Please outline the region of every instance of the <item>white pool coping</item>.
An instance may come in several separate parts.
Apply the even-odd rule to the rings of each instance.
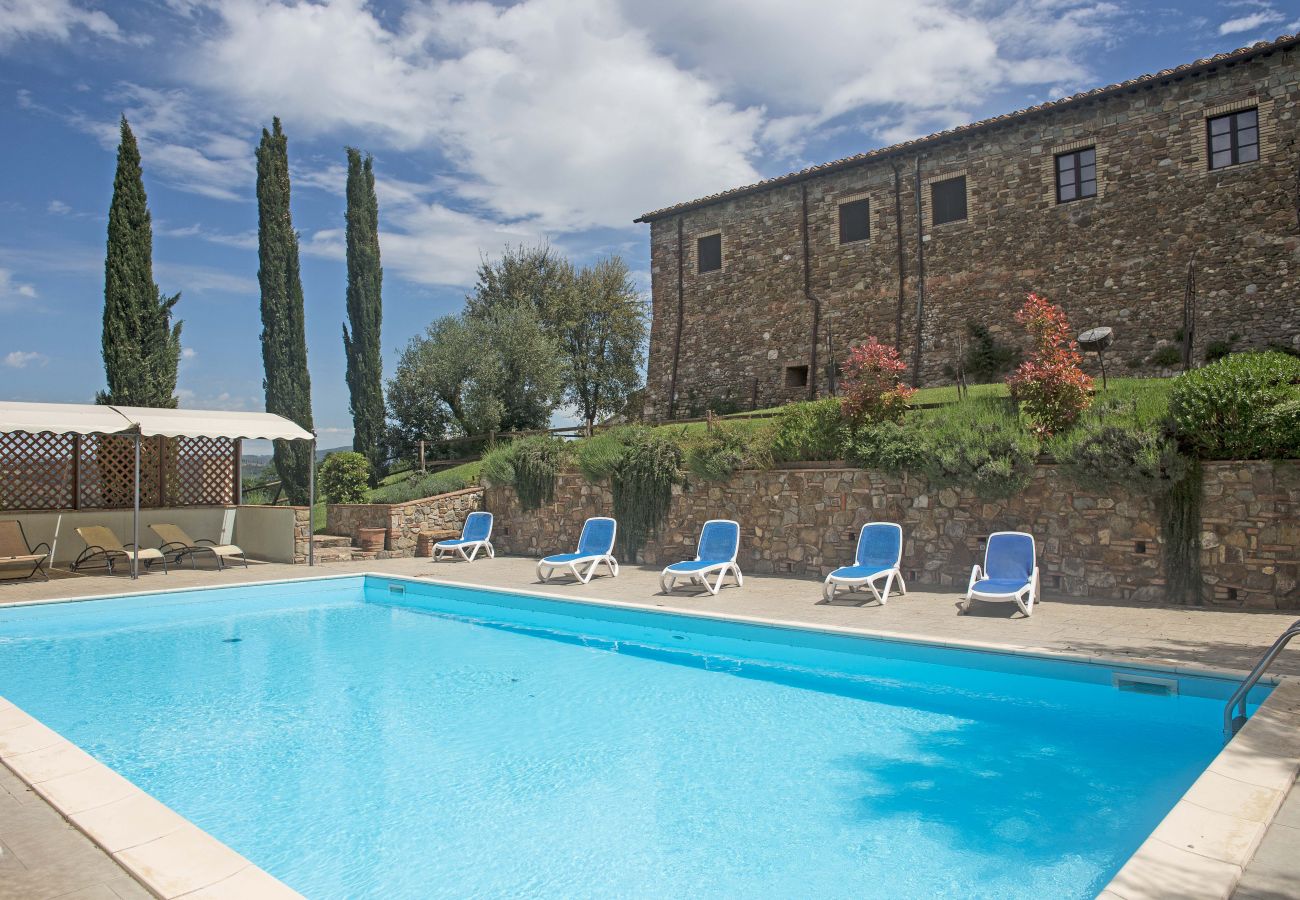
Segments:
[[[301,895],[0,696],[0,761],[159,898],[193,900],[287,898]],[[1106,899],[1229,898],[1300,771],[1300,678],[1267,678],[1274,690],[1098,896]],[[1032,658],[1083,663],[1111,669],[1162,671],[1180,675],[1241,678],[1240,670],[1149,662],[979,641],[938,640],[923,635],[793,621],[571,596],[527,589],[510,589],[426,576],[419,577],[376,572],[355,572],[283,579],[0,604],[1,608],[208,591],[292,583],[372,577],[387,581],[433,584],[580,604]]]

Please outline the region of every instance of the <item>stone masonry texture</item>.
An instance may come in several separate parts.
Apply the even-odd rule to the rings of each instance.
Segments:
[[[1025,530],[1036,537],[1044,594],[1160,603],[1165,601],[1159,516],[1152,498],[1141,494],[1102,494],[1081,489],[1060,475],[1054,465],[1039,465],[1027,490],[1007,500],[982,500],[966,490],[931,487],[924,477],[845,468],[794,468],[742,472],[726,483],[691,482],[675,490],[665,527],[642,548],[640,562],[658,566],[693,557],[699,528],[709,518],[735,518],[742,526],[739,561],[743,572],[823,575],[852,559],[859,528],[868,521],[894,521],[904,529],[902,571],[909,584],[965,589],[972,565],[982,560],[983,539],[994,530]],[[1215,606],[1271,609],[1300,607],[1296,568],[1300,558],[1300,462],[1205,463],[1202,520],[1202,603]],[[576,473],[561,473],[552,502],[535,511],[523,512],[512,488],[488,487],[483,505],[497,516],[493,540],[498,552],[539,557],[573,548],[586,517],[613,514],[609,484],[592,484]]]
[[[461,530],[468,513],[482,508],[483,489],[474,487],[399,504],[327,504],[327,534],[351,537],[356,543],[359,529],[365,527],[383,528],[388,530],[383,557],[414,557],[418,532],[426,530]]]
[[[714,400],[739,408],[762,407],[825,393],[829,362],[843,360],[849,346],[873,335],[897,346],[910,365],[917,340],[918,272],[922,248],[925,270],[919,382],[948,383],[969,323],[983,324],[1003,345],[1027,346],[1012,317],[1028,291],[1037,291],[1065,307],[1075,332],[1102,325],[1114,328],[1109,374],[1173,374],[1151,359],[1156,350],[1173,342],[1181,329],[1189,265],[1194,266],[1196,287],[1195,360],[1201,362],[1208,342],[1235,339],[1236,350],[1280,344],[1300,350],[1298,187],[1300,152],[1295,139],[1300,91],[1296,52],[1285,47],[1203,72],[1140,84],[1133,89],[929,142],[883,158],[651,219],[652,319],[646,410],[649,419],[688,415]],[[1261,159],[1212,171],[1207,162],[1207,117],[1252,106],[1259,111]],[[1055,154],[1089,147],[1097,150],[1098,196],[1061,204],[1055,202]],[[968,219],[932,226],[929,205],[932,181],[961,173],[967,178]],[[838,205],[860,197],[870,200],[870,239],[840,244]],[[697,274],[697,239],[712,232],[722,235],[723,268]],[[787,366],[811,366],[809,385],[787,385]],[[904,287],[899,291],[899,235],[903,244]],[[670,397],[674,365],[678,373],[675,403]],[[804,253],[804,202],[807,208],[807,262]],[[896,207],[895,165],[900,173]]]

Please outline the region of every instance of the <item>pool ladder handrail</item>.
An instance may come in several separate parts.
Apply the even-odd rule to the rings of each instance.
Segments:
[[[1255,686],[1280,652],[1285,648],[1292,638],[1300,635],[1300,620],[1297,620],[1283,632],[1263,654],[1249,674],[1238,687],[1226,705],[1224,713],[1224,729],[1225,739],[1231,739],[1247,721],[1246,710],[1249,691]],[[1238,709],[1234,717],[1234,707]]]

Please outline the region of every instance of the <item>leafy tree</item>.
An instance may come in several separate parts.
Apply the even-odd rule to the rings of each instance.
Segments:
[[[521,302],[531,305],[548,330],[556,324],[571,288],[574,275],[572,266],[547,246],[529,247],[507,247],[499,260],[481,260],[474,290],[466,299],[465,314],[471,318],[486,319],[497,309],[514,306]]]
[[[1081,358],[1064,310],[1037,294],[1028,293],[1024,304],[1015,315],[1016,322],[1025,326],[1035,340],[1035,348],[1030,359],[1022,363],[1007,382],[1013,397],[1019,401],[1035,435],[1042,438],[1068,431],[1090,404],[1092,381],[1081,369]]]
[[[482,433],[496,428],[500,422],[500,405],[492,395],[493,379],[480,339],[480,329],[461,316],[447,316],[430,323],[425,334],[411,339],[399,360],[394,377],[388,384],[388,411],[394,422],[395,451],[408,455],[419,440]]]
[[[120,140],[113,194],[108,220],[102,343],[107,389],[96,394],[97,403],[174,409],[177,405],[176,389],[182,322],[172,323],[172,312],[181,295],[163,296],[152,278],[152,231],[138,145],[124,116],[120,123]]]
[[[566,358],[564,400],[576,407],[589,431],[599,417],[621,411],[630,395],[640,387],[646,332],[646,310],[623,260],[616,256],[602,260],[580,272],[565,295],[557,317],[557,339]]]
[[[305,329],[304,303],[299,264],[298,237],[293,228],[290,209],[290,187],[286,138],[276,117],[271,131],[263,130],[261,142],[256,152],[259,231],[259,277],[263,330],[261,336],[265,377],[266,411],[287,417],[308,431],[313,430]],[[310,447],[303,442],[275,441],[273,460],[291,504],[303,505],[308,502],[308,482],[312,461]]]
[[[484,357],[477,378],[499,403],[499,427],[504,430],[527,430],[547,427],[551,414],[562,394],[565,364],[556,342],[548,332],[534,307],[525,302],[500,304],[484,315],[470,319],[470,324]]]
[[[889,421],[899,422],[906,411],[915,389],[903,385],[900,379],[907,366],[900,358],[897,349],[870,336],[865,344],[853,347],[844,365],[842,411],[844,418],[856,424]]]
[[[378,234],[378,211],[372,156],[363,157],[357,149],[347,148],[348,163],[346,228],[348,324],[343,325],[343,338],[346,360],[346,378],[354,427],[353,449],[368,458],[372,485],[376,487],[384,462],[385,410],[382,383],[381,327],[382,315],[382,272]]]

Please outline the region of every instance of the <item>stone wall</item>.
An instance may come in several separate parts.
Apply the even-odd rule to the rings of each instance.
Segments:
[[[655,219],[651,222],[652,320],[646,416],[667,418],[674,367],[677,371],[676,416],[717,398],[745,408],[801,399],[824,389],[828,360],[843,361],[848,345],[873,335],[898,345],[909,364],[916,343],[919,257],[924,251],[925,291],[920,378],[926,384],[945,383],[968,323],[983,324],[1004,344],[1020,344],[1023,338],[1012,317],[1027,291],[1035,290],[1064,305],[1076,330],[1107,324],[1115,329],[1109,373],[1163,374],[1149,359],[1157,348],[1172,342],[1180,328],[1189,261],[1195,252],[1198,305],[1195,355],[1199,362],[1208,342],[1237,336],[1237,348],[1258,348],[1277,341],[1300,349],[1300,304],[1295,302],[1300,255],[1295,196],[1300,147],[1293,140],[1300,90],[1295,51],[1287,48],[1193,76],[1149,83],[1122,94],[1084,101],[882,158]],[[1244,104],[1259,107],[1261,160],[1210,171],[1206,158],[1206,117]],[[1091,146],[1097,149],[1099,191],[1095,198],[1057,204],[1054,191],[1054,154]],[[932,180],[964,173],[968,183],[968,219],[934,226],[927,211]],[[846,244],[839,243],[838,204],[863,197],[870,201],[870,238]],[[722,235],[723,269],[700,275],[696,263],[697,237],[718,232]],[[786,386],[786,368],[810,365],[810,385]],[[918,232],[917,175],[922,187],[921,237]],[[905,282],[899,296],[900,238]]]
[[[1158,513],[1151,497],[1135,494],[1104,495],[1083,490],[1061,476],[1054,465],[1042,465],[1025,492],[1007,500],[985,501],[964,490],[932,488],[924,477],[841,468],[787,468],[741,473],[725,484],[693,483],[675,490],[666,528],[642,549],[641,561],[654,566],[693,557],[699,527],[709,518],[734,518],[742,525],[741,565],[744,572],[822,575],[852,559],[859,527],[867,521],[896,521],[905,529],[903,572],[909,584],[965,589],[972,565],[981,560],[985,535],[996,530],[1027,530],[1036,537],[1045,594],[1162,602],[1165,584]],[[1205,543],[1203,559],[1207,603],[1256,608],[1300,607],[1296,578],[1300,530],[1300,463],[1206,464]],[[540,510],[524,513],[512,488],[489,487],[484,506],[497,516],[494,543],[499,552],[536,556],[571,549],[587,516],[612,514],[612,495],[607,485],[592,485],[577,473],[562,473],[554,500]]]
[[[414,557],[418,532],[425,530],[449,530],[460,531],[469,512],[482,508],[483,489],[477,486],[461,490],[399,504],[327,504],[326,533],[351,537],[356,543],[359,529],[364,527],[383,528],[388,532],[385,547],[385,557]]]

